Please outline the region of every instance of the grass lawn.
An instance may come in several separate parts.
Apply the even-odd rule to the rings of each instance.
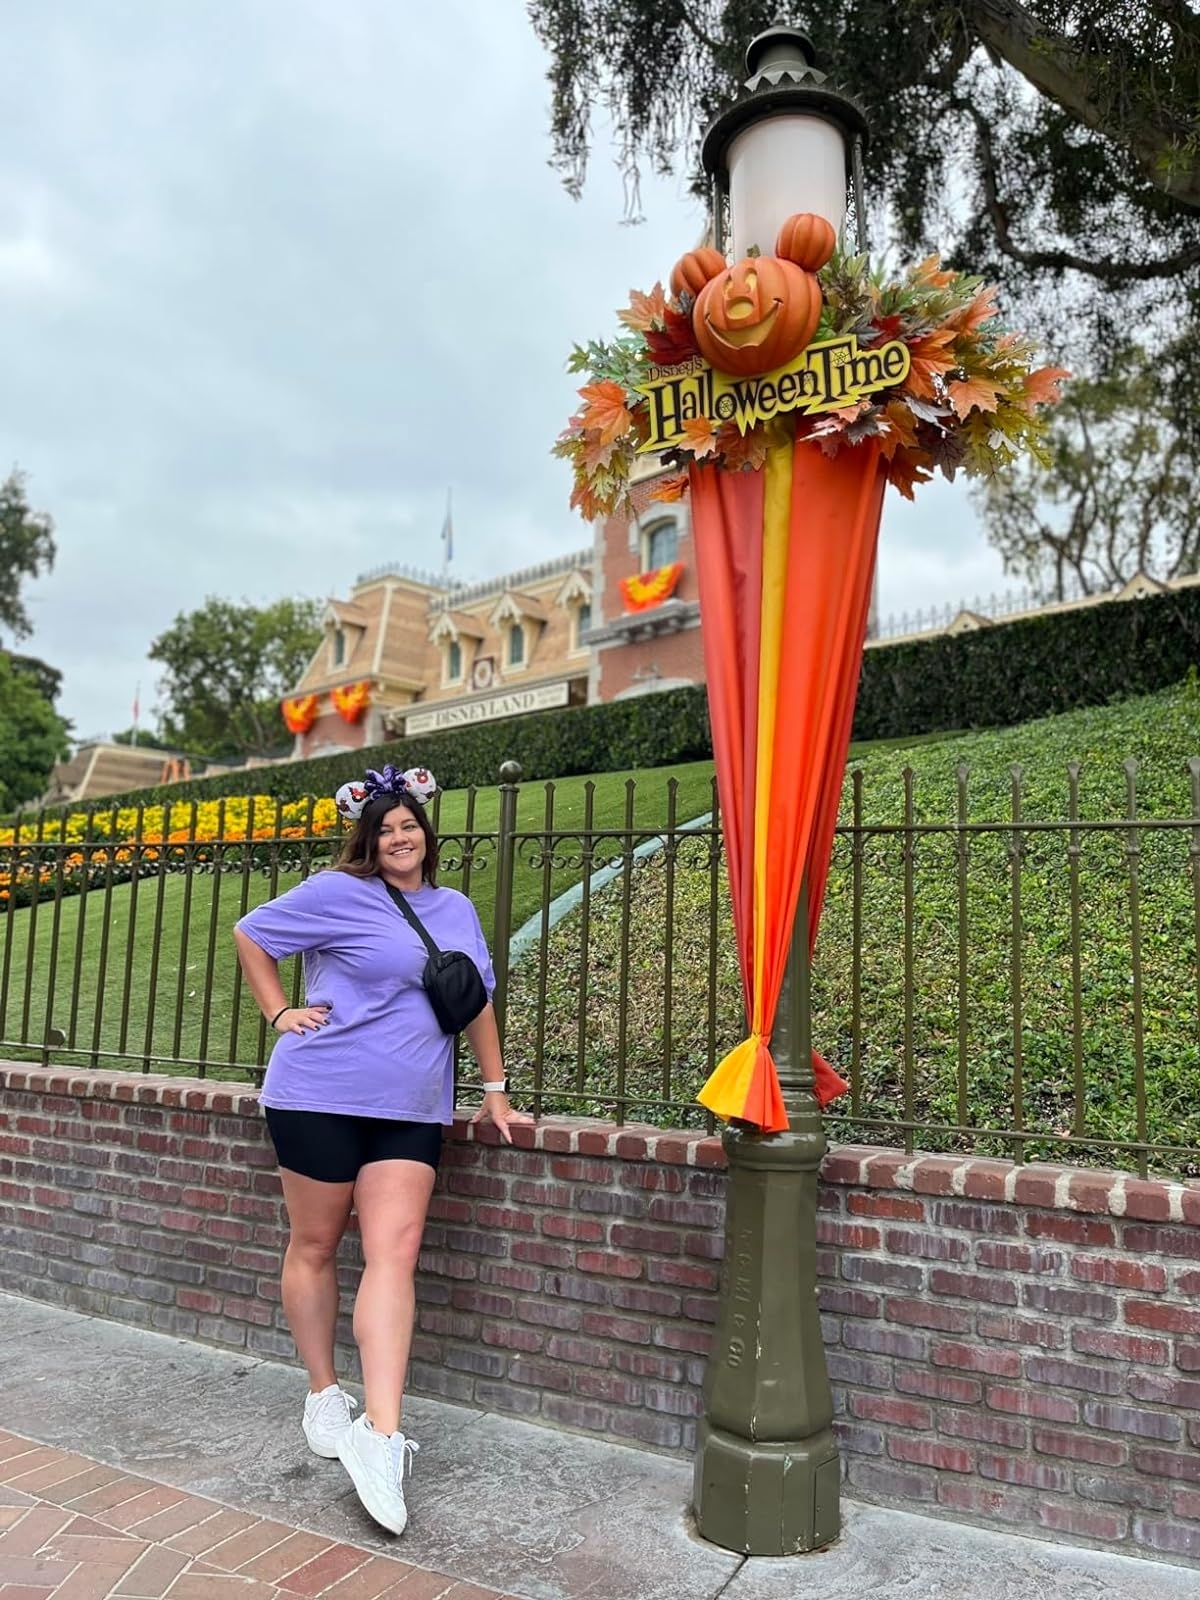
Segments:
[[[975,1148],[1033,1158],[1090,1159],[1086,1139],[1155,1142],[1200,1151],[1200,1020],[1197,995],[1198,895],[1192,872],[1193,829],[1080,830],[1074,840],[1064,829],[1011,831],[1015,784],[1023,823],[1061,823],[1070,802],[1069,763],[1076,762],[1080,822],[1119,819],[1191,818],[1193,810],[1188,758],[1200,752],[1200,693],[1183,687],[1144,700],[1068,714],[1000,732],[960,736],[905,749],[864,751],[852,762],[862,780],[861,899],[856,932],[852,840],[843,834],[836,844],[814,972],[814,1043],[846,1076],[856,1067],[855,1095],[837,1103],[861,1121],[835,1123],[843,1134],[906,1121],[1059,1135],[1014,1145],[980,1136]],[[708,854],[699,840],[636,868],[591,901],[585,956],[581,918],[566,919],[551,934],[545,964],[529,956],[514,969],[509,1002],[509,1069],[521,1082],[539,1065],[546,1106],[604,1113],[604,1096],[685,1100],[743,1031],[740,988],[723,874],[714,903]],[[994,826],[970,837],[963,857],[954,831],[960,767],[967,769],[964,804],[969,821]],[[904,846],[905,771],[911,772],[911,818],[931,829]],[[965,1148],[962,1136],[920,1133],[919,1147]],[[1197,1162],[1165,1155],[1156,1166],[1197,1171]],[[681,1113],[652,1105],[650,1120],[676,1120]],[[627,897],[633,934],[623,939],[623,904]],[[624,1013],[615,1003],[623,982],[630,993]],[[1141,960],[1131,961],[1135,919]],[[841,821],[851,820],[849,783]]]

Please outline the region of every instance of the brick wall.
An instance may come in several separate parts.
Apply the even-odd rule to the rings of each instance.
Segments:
[[[1200,1564],[1200,1188],[1102,1173],[841,1147],[825,1162],[818,1218],[822,1308],[845,1472],[855,1498],[902,1505],[1059,1539]],[[426,1234],[412,1377],[417,1390],[664,1450],[688,1451],[693,1443],[723,1242],[723,1155],[718,1139],[547,1121],[510,1149],[460,1121],[449,1143]],[[251,1092],[183,1080],[0,1065],[0,1289],[216,1344],[291,1359],[275,1281],[285,1229],[271,1153]],[[342,1272],[347,1290],[357,1275],[357,1240],[348,1238]]]

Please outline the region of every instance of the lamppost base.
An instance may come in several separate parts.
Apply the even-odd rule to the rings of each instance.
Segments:
[[[693,1496],[700,1536],[727,1550],[752,1556],[786,1556],[818,1550],[833,1542],[840,1533],[840,1465],[836,1445],[829,1427],[800,1441],[758,1443],[715,1428],[704,1418],[699,1425]]]

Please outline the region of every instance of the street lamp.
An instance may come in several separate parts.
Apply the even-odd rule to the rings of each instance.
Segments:
[[[771,1044],[789,1124],[788,1132],[766,1136],[731,1123],[722,1135],[728,1162],[726,1245],[717,1320],[704,1388],[705,1412],[699,1426],[693,1503],[700,1535],[728,1549],[751,1555],[782,1555],[820,1549],[840,1532],[840,1463],[831,1428],[833,1410],[817,1304],[815,1220],[818,1173],[826,1144],[813,1078],[810,1027],[807,889],[803,886]],[[746,52],[748,79],[743,93],[712,123],[703,140],[702,161],[711,181],[715,243],[738,259],[754,248],[770,254],[782,222],[796,212],[817,212],[841,232],[852,187],[859,248],[865,248],[860,157],[867,124],[861,109],[816,67],[812,45],[802,32],[780,24],[755,37]]]

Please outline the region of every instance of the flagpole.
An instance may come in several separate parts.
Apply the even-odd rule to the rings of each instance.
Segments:
[[[448,487],[447,494],[446,511],[441,533],[442,553],[442,579],[444,587],[449,587],[449,569],[453,554],[452,491]]]
[[[133,715],[131,735],[131,746],[137,747],[140,715],[140,680],[135,687],[135,695],[132,710]]]

